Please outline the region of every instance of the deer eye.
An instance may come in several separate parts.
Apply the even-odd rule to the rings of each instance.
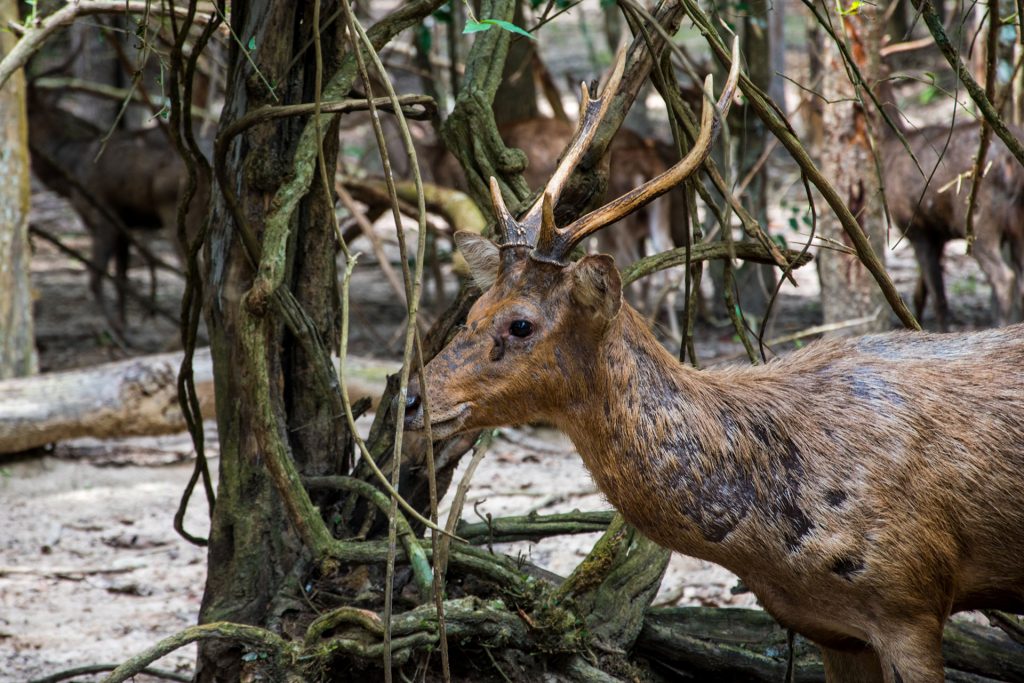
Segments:
[[[529,336],[533,330],[533,325],[529,321],[523,320],[514,320],[509,327],[509,333],[516,337],[523,338]]]

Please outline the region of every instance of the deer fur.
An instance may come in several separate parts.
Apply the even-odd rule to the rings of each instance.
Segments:
[[[621,299],[619,275],[609,256],[589,256],[565,267],[534,261],[524,252],[504,263],[475,236],[460,236],[460,242],[478,242],[467,254],[477,282],[494,282],[469,312],[465,329],[423,371],[435,439],[467,430],[537,421],[550,422],[570,436],[600,490],[631,524],[666,548],[720,564],[741,577],[775,619],[821,645],[831,680],[942,681],[942,625],[952,612],[987,607],[1024,610],[1024,567],[1017,561],[1024,549],[1024,327],[954,335],[903,332],[819,342],[762,366],[698,371],[681,364],[660,345],[640,315]],[[511,320],[531,321],[534,333],[523,340],[508,333]],[[423,412],[414,399],[406,427],[423,429]]]

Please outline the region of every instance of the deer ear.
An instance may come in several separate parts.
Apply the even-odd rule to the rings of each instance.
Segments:
[[[467,262],[471,276],[479,289],[484,292],[493,285],[497,277],[500,262],[499,249],[493,242],[483,236],[467,231],[457,231],[454,236],[455,243]]]
[[[620,310],[622,298],[620,276],[611,256],[604,254],[599,255],[587,255],[572,265],[572,275],[574,280],[573,297],[577,303],[591,310],[595,316],[599,316],[610,321]]]

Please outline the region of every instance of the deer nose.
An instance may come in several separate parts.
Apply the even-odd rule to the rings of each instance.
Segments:
[[[406,412],[405,410],[404,423],[406,428],[417,428],[422,417],[422,411],[421,407],[422,401],[422,397],[419,388],[419,384],[414,377],[408,387],[405,403]]]

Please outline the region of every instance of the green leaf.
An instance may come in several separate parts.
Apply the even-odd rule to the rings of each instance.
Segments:
[[[507,31],[524,36],[532,40],[537,40],[534,36],[524,29],[508,21],[490,19],[483,22],[495,25]]]
[[[430,52],[432,45],[432,32],[422,23],[416,28],[416,40],[418,48],[425,53]]]
[[[254,38],[254,36],[249,39],[249,40],[247,44],[247,48],[250,52],[251,51],[255,50],[256,46],[255,36]]]
[[[506,31],[524,36],[532,40],[537,40],[534,36],[527,31],[516,25],[508,21],[491,19],[486,19],[478,22],[470,20],[467,21],[463,31],[464,34],[486,31],[495,26]]]
[[[921,92],[918,97],[920,104],[926,105],[936,98],[939,93],[939,89],[933,85],[929,85],[923,90]]]
[[[478,32],[486,31],[493,27],[488,21],[483,22],[479,22],[468,20],[467,21],[462,34],[468,34]]]

